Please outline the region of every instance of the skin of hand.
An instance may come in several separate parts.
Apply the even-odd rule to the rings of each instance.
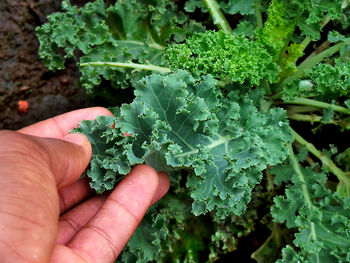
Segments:
[[[87,138],[80,134],[68,134],[82,119],[94,119],[99,115],[112,115],[109,111],[103,108],[96,107],[71,112],[40,122],[17,131],[0,131],[0,261],[4,263],[12,262],[35,263],[55,262],[76,263],[114,262],[117,257],[137,227],[148,208],[168,191],[169,185],[169,177],[163,172],[158,173],[147,165],[141,165],[134,167],[112,193],[95,196],[89,187],[87,178],[79,178],[88,165],[91,157],[91,146]]]

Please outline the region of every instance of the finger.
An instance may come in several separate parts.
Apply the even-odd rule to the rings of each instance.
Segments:
[[[67,187],[61,189],[58,193],[59,193],[60,203],[60,214],[61,214],[70,209],[77,204],[84,200],[93,193],[93,190],[90,188],[89,183],[89,179],[86,177],[80,179],[72,184],[67,186]]]
[[[59,229],[57,243],[60,244],[65,244],[72,239],[75,234],[87,223],[98,210],[102,205],[101,200],[106,200],[107,195],[95,197],[85,202],[67,213],[61,217],[59,225]],[[163,172],[159,173],[159,182],[158,187],[154,196],[152,203],[153,204],[165,195],[169,188],[170,181],[168,175]],[[98,201],[95,199],[99,198]]]
[[[80,177],[87,167],[91,158],[92,151],[90,143],[87,138],[87,137],[81,134],[70,134],[64,137],[65,140],[61,140],[50,138],[31,137],[33,141],[35,141],[39,147],[41,152],[41,162],[48,167],[46,168],[51,171],[55,178],[58,190],[71,184],[77,180]]]
[[[112,115],[112,113],[106,109],[101,107],[94,107],[90,108],[82,109],[70,112],[48,119],[18,130],[18,132],[41,137],[57,138],[61,138],[69,134],[69,131],[77,126],[80,121],[85,120],[94,120],[97,116],[104,115]]]
[[[69,211],[67,213],[60,217],[58,228],[58,233],[56,241],[57,244],[67,244],[82,227],[84,227],[99,210],[107,198],[107,195],[102,195],[98,196],[95,196],[76,207]]]
[[[152,205],[158,201],[168,192],[170,185],[170,180],[168,175],[164,172],[160,172],[158,173],[159,177],[159,183],[155,194],[151,203],[151,205]]]
[[[154,169],[146,165],[138,165],[130,173],[117,187],[108,198],[96,216],[80,231],[77,234],[68,245],[75,254],[83,258],[88,262],[113,262],[120,253],[136,229],[147,209],[150,205],[157,190],[159,182],[159,177]]]

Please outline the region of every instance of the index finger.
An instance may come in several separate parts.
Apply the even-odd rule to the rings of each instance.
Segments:
[[[104,108],[100,107],[93,107],[91,108],[81,109],[62,114],[54,117],[34,124],[18,130],[20,132],[29,135],[43,137],[55,138],[59,139],[69,134],[69,131],[77,126],[80,121],[85,120],[94,120],[97,116],[104,115],[113,115],[110,111]]]
[[[108,198],[94,218],[75,235],[68,245],[73,250],[71,251],[90,262],[114,262],[136,229],[149,206],[150,206],[155,195],[159,184],[159,176],[153,168],[145,165],[138,165],[131,170],[130,174],[125,177]],[[165,191],[167,190],[168,186],[165,186]]]

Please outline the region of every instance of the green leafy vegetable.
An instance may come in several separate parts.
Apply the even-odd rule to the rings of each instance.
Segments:
[[[91,178],[91,186],[99,193],[114,188],[135,164],[146,163],[156,169],[168,172],[171,180],[170,193],[150,209],[116,262],[184,262],[191,263],[214,262],[235,249],[240,250],[240,238],[247,235],[254,243],[243,246],[256,251],[250,256],[259,263],[282,262],[319,262],[326,263],[350,261],[350,170],[349,145],[346,137],[350,129],[350,74],[349,1],[323,0],[251,0],[247,1],[217,0],[154,0],[92,1],[80,8],[71,5],[68,0],[63,0],[62,12],[49,15],[47,23],[37,29],[40,46],[39,54],[50,70],[62,69],[66,60],[76,60],[82,75],[81,82],[88,92],[103,96],[105,105],[116,105],[115,101],[125,102],[111,109],[115,116],[101,116],[93,121],[84,121],[73,131],[85,134],[92,144],[93,153],[87,176]],[[333,144],[340,154],[318,150],[324,143]],[[291,143],[300,154],[295,156]],[[315,144],[305,140],[304,135],[309,137]],[[323,133],[331,127],[332,134]]]
[[[290,83],[288,88],[284,90],[284,96],[288,97],[303,96],[311,96],[320,99],[324,101],[330,101],[338,98],[342,96],[349,97],[350,87],[350,61],[342,61],[341,59],[337,59],[334,61],[334,65],[322,63],[317,65],[311,69],[307,71],[303,79],[304,80],[298,80],[292,83]]]
[[[91,170],[89,174],[93,181],[92,186],[99,191],[112,188],[112,180],[119,180],[110,176],[114,174],[127,174],[133,165],[145,162],[158,170],[173,172],[186,168],[192,170],[187,179],[187,185],[191,190],[191,196],[194,200],[192,210],[195,215],[203,214],[214,209],[220,214],[241,214],[245,209],[245,205],[250,199],[250,191],[261,180],[261,172],[268,165],[274,165],[283,161],[286,157],[285,147],[292,139],[286,120],[285,112],[281,109],[273,109],[268,112],[259,112],[259,92],[243,94],[237,91],[224,95],[215,85],[215,80],[209,76],[200,81],[195,79],[185,71],[178,71],[174,74],[163,76],[154,74],[142,80],[135,88],[135,100],[129,105],[122,105],[119,118],[98,118],[96,122],[84,121],[77,130],[94,138],[102,137],[96,144],[92,141],[94,151]],[[101,177],[101,169],[107,170],[106,174]],[[132,135],[124,138],[125,132]],[[101,133],[100,129],[107,129]]]
[[[75,58],[77,51],[81,51],[80,61],[84,63],[89,62],[127,62],[148,63],[160,65],[163,51],[167,42],[171,40],[181,41],[194,32],[199,32],[204,29],[201,25],[191,20],[184,14],[176,9],[175,5],[171,2],[163,0],[153,1],[142,1],[138,0],[126,1],[119,1],[109,7],[101,0],[90,3],[79,9],[71,5],[68,0],[64,0],[61,5],[65,13],[55,13],[49,16],[49,22],[36,29],[41,43],[39,53],[44,62],[51,70],[64,68],[64,62],[66,58]],[[99,67],[90,66],[81,68],[82,75],[81,82],[90,93],[93,88],[101,83],[101,76],[110,81],[113,87],[128,87],[130,80],[141,78],[125,68]],[[58,51],[62,48],[66,54],[62,56]]]
[[[228,14],[237,14],[239,13],[243,15],[249,15],[254,14],[255,10],[255,4],[254,0],[242,0],[236,1],[230,0],[228,1],[218,1],[219,4],[223,11]],[[198,8],[203,12],[207,12],[206,6],[204,2],[200,0],[190,0],[186,2],[185,9],[188,12],[193,12]]]
[[[283,52],[287,45],[289,40],[290,35],[294,32],[295,26],[295,21],[289,19],[286,5],[284,3],[277,0],[273,0],[270,5],[267,11],[268,13],[268,18],[264,25],[262,29],[258,29],[257,36],[258,42],[262,43],[268,50],[274,56],[279,56],[281,52]]]
[[[327,189],[324,185],[327,179],[325,172],[316,172],[317,167],[305,168],[301,167],[297,158],[294,154],[292,149],[290,149],[290,161],[284,166],[272,168],[272,171],[276,176],[275,180],[278,185],[284,182],[289,183],[286,189],[285,196],[276,197],[271,212],[274,217],[276,222],[285,222],[288,228],[297,228],[298,232],[295,236],[294,245],[300,249],[297,253],[290,245],[282,250],[282,259],[277,262],[346,262],[350,260],[350,234],[349,230],[350,216],[350,212],[349,199],[343,198]]]
[[[217,32],[207,31],[205,33],[197,34],[187,39],[184,44],[176,44],[169,47],[164,54],[165,59],[172,69],[184,69],[189,71],[196,76],[211,74],[216,79],[224,81],[231,80],[235,82],[244,83],[248,85],[258,85],[261,79],[266,79],[272,82],[276,79],[279,70],[272,57],[261,45],[241,35],[233,35],[227,34],[221,31]]]

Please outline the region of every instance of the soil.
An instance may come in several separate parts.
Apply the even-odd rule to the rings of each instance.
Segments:
[[[90,104],[83,89],[79,87],[79,73],[74,63],[68,61],[66,70],[55,72],[49,72],[42,63],[38,55],[38,50],[39,44],[35,32],[35,28],[45,23],[47,15],[60,9],[61,1],[53,0],[0,0],[0,129],[17,129],[47,118],[69,111],[80,108],[89,106]],[[29,107],[27,113],[23,113],[19,112],[18,104],[20,100],[24,100],[28,102]],[[75,4],[80,4],[88,1],[71,1]]]

